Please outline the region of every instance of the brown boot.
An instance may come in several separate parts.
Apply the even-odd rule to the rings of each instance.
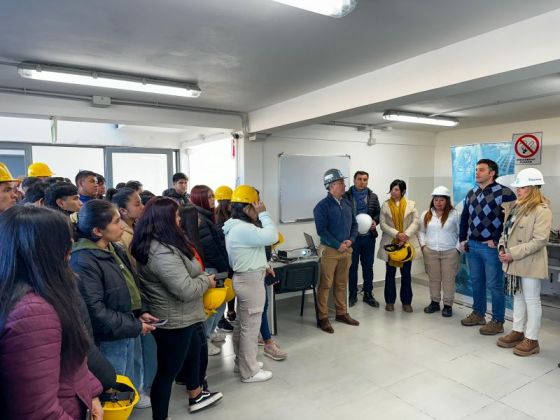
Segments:
[[[513,350],[513,353],[519,356],[529,356],[533,354],[538,354],[540,351],[538,340],[532,340],[525,337],[522,342],[516,345]]]
[[[394,310],[394,304],[386,304],[385,310],[391,312],[395,311]]]
[[[411,305],[409,305],[403,304],[403,311],[409,313],[413,312],[413,309]]]
[[[486,321],[484,315],[480,315],[474,311],[462,320],[461,319],[461,324],[464,326],[468,326],[485,325]]]
[[[336,321],[348,324],[349,325],[355,326],[359,326],[359,322],[350,317],[350,316],[347,312],[346,314],[338,315],[336,315]]]
[[[325,332],[330,333],[330,334],[334,333],[334,330],[331,325],[328,319],[329,318],[319,319],[319,328]]]
[[[494,335],[505,332],[504,331],[503,324],[503,322],[499,322],[492,320],[486,324],[479,329],[480,334],[485,335]]]
[[[497,345],[500,347],[505,348],[512,348],[523,341],[524,337],[524,333],[512,330],[510,333],[505,336],[500,337],[497,341]]]

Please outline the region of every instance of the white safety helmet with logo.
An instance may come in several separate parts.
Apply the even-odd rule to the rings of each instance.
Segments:
[[[373,220],[369,214],[363,213],[362,214],[358,214],[356,217],[356,221],[358,225],[358,231],[360,235],[364,235],[368,233],[370,231]]]
[[[448,188],[444,186],[437,186],[433,191],[431,195],[434,196],[441,196],[450,197],[450,193]]]
[[[510,187],[517,188],[529,186],[541,186],[545,184],[543,175],[538,169],[534,168],[527,168],[520,171],[517,175],[514,182],[513,182]]]

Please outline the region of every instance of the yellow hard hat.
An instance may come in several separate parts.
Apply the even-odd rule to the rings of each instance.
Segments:
[[[139,400],[139,394],[138,392],[128,377],[121,375],[117,375],[116,380],[116,385],[110,390],[104,392],[100,397],[103,407],[103,416],[104,420],[127,420],[129,417],[134,407]]]
[[[224,282],[224,286],[226,290],[225,302],[228,302],[234,299],[236,294],[233,288],[233,280],[230,278],[226,278]]]
[[[218,187],[214,193],[214,196],[217,201],[230,200],[231,200],[233,191],[230,187],[223,185],[219,187]]]
[[[273,249],[280,245],[284,243],[285,239],[282,233],[280,231],[278,234],[278,238],[277,242],[275,242],[272,246]]]
[[[54,174],[48,165],[42,162],[36,162],[29,165],[28,170],[28,176],[31,177],[50,177],[54,175]]]
[[[209,289],[205,292],[203,296],[203,300],[204,310],[207,316],[208,317],[216,312],[216,309],[220,307],[224,303],[226,295],[226,287],[222,288],[213,288]]]
[[[0,163],[0,182],[19,182],[19,180],[15,179],[12,175],[8,168],[4,163]]]
[[[247,203],[247,204],[256,202],[259,200],[259,196],[255,188],[249,185],[240,185],[233,191],[231,199],[231,203]]]
[[[397,244],[391,244],[384,246],[384,248],[390,260],[397,262],[401,262],[402,263],[410,261],[414,258],[414,249],[408,242],[401,246]]]

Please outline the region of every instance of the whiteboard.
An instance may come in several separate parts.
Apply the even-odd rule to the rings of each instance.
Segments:
[[[313,210],[317,203],[326,196],[327,192],[323,184],[323,175],[329,169],[335,168],[341,170],[345,176],[350,177],[350,156],[325,156],[291,155],[280,153],[279,158],[279,185],[280,223],[287,223],[304,222],[313,220]]]

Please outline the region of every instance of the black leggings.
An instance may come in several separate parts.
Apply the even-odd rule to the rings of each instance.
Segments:
[[[163,420],[167,418],[172,385],[179,372],[185,380],[188,390],[193,390],[203,385],[208,362],[207,347],[204,328],[204,324],[201,322],[185,328],[175,329],[156,329],[153,334],[157,344],[157,359],[158,363],[157,370],[151,389],[152,416],[154,420]]]

